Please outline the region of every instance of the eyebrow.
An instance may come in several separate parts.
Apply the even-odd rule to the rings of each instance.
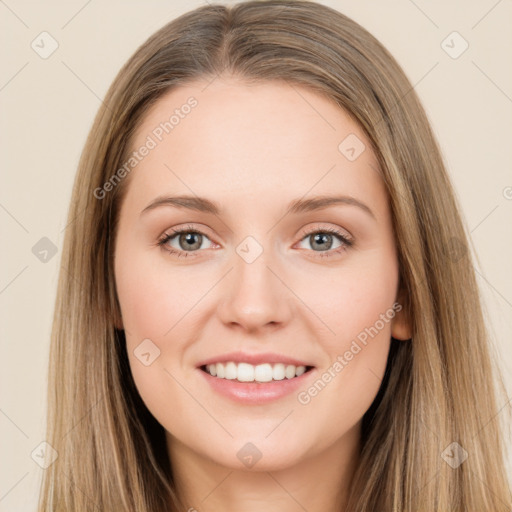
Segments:
[[[357,199],[350,196],[328,196],[324,195],[306,199],[298,199],[291,202],[288,206],[288,212],[294,214],[316,211],[322,209],[337,205],[345,205],[354,206],[359,208],[368,214],[374,219],[376,218],[372,210],[364,203]],[[158,197],[142,210],[141,215],[158,207],[165,206],[188,209],[215,215],[221,214],[221,207],[216,203],[206,198],[195,196],[182,195],[173,197],[161,196]]]

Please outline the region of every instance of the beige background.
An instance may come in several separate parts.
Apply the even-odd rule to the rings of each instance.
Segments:
[[[59,262],[71,189],[80,153],[95,114],[106,91],[122,64],[149,35],[179,14],[200,5],[203,1],[52,1],[44,2],[9,0],[0,2],[0,28],[4,41],[0,76],[2,185],[0,189],[0,222],[4,257],[0,276],[1,340],[0,425],[1,441],[0,510],[34,511],[42,469],[31,459],[31,453],[44,439],[46,381],[49,340]],[[480,263],[475,265],[494,334],[496,354],[505,375],[508,392],[512,397],[512,229],[512,98],[512,2],[508,0],[451,1],[399,0],[334,0],[322,2],[352,17],[376,36],[400,62],[422,100],[437,135],[462,206]],[[53,54],[44,60],[30,46],[42,31],[47,31],[60,45]],[[455,30],[470,46],[457,58],[450,57],[441,44]],[[57,247],[57,253],[44,264],[31,250],[45,236]],[[453,54],[463,48],[464,41],[451,35],[447,42]]]

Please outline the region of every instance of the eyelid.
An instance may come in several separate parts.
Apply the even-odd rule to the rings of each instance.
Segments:
[[[167,236],[171,236],[171,237],[184,232],[188,233],[189,232],[197,233],[207,237],[211,240],[216,237],[209,234],[210,230],[202,225],[195,226],[190,223],[185,224],[187,225],[179,225],[176,227],[169,228],[163,232],[159,239]]]
[[[325,225],[328,223],[318,222],[313,224],[313,226],[309,225],[305,228],[301,230],[302,235],[299,241],[302,241],[305,237],[317,232],[321,232],[334,233],[338,234],[349,241],[354,242],[354,237],[348,230],[337,225]]]
[[[196,233],[201,235],[211,241],[211,243],[215,245],[220,245],[214,241],[211,236],[206,233],[207,229],[203,228],[197,228],[191,225],[192,224],[188,224],[184,226],[175,227],[167,229],[164,233],[158,237],[156,245],[162,245],[162,246],[172,239],[183,233]],[[188,251],[191,252],[201,252],[199,251]],[[182,252],[188,252],[186,251],[179,251]]]

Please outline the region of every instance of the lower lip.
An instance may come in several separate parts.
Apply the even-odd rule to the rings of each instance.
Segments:
[[[264,383],[251,382],[247,383],[240,382],[235,379],[228,379],[215,377],[199,368],[198,370],[215,391],[239,403],[258,405],[268,403],[272,401],[277,400],[298,390],[315,372],[315,367],[308,371],[297,377]]]

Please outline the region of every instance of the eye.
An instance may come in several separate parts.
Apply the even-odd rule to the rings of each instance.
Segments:
[[[205,249],[204,242],[209,239],[205,234],[189,226],[181,229],[171,229],[171,234],[166,233],[158,240],[158,246],[162,247],[165,250],[180,257],[188,257],[189,253],[196,252],[200,249]]]
[[[320,252],[319,257],[329,257],[335,254],[338,254],[346,250],[353,245],[353,241],[348,234],[342,232],[334,228],[324,228],[309,232],[302,238],[301,242],[308,241],[313,249],[313,252]],[[333,244],[336,242],[336,238],[339,244],[339,245],[333,249]]]
[[[165,233],[159,240],[157,244],[169,253],[181,257],[192,257],[201,249],[205,249],[204,242],[209,239],[208,236],[190,226],[178,229],[172,228],[170,233]],[[308,232],[303,237],[299,243],[309,241],[313,252],[319,253],[318,257],[328,257],[343,252],[353,245],[353,240],[349,235],[334,228],[323,228]],[[338,241],[338,246],[333,249],[333,245]]]

